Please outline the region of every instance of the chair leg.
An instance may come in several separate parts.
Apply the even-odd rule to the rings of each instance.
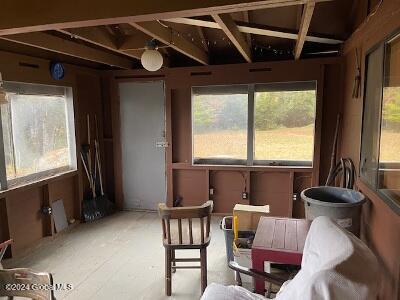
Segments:
[[[171,266],[172,250],[165,248],[165,292],[167,296],[171,296],[171,289],[172,291],[171,284]]]
[[[172,255],[172,266],[176,266],[176,262],[174,262],[175,258],[175,249],[173,249],[172,251],[171,249]],[[176,271],[176,269],[174,268],[172,268],[172,273],[175,273]]]
[[[207,250],[206,248],[202,248],[200,249],[201,267],[201,291],[203,295],[203,293],[207,286]]]

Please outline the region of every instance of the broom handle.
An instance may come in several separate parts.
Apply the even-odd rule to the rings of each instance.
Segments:
[[[91,185],[90,185],[92,192],[93,198],[96,198],[95,183],[94,185],[93,178],[92,170],[91,155],[91,145],[90,126],[90,117],[88,113],[87,115],[87,121],[88,139],[88,146],[89,144],[88,151],[88,166],[90,178]]]
[[[101,195],[103,196],[104,194],[102,178],[101,164],[100,160],[99,145],[97,140],[95,141],[96,153],[96,159],[98,170],[99,175],[99,179]]]
[[[96,158],[98,171],[100,187],[101,195],[103,196],[104,194],[102,174],[100,153],[99,140],[99,134],[98,127],[97,114],[95,114],[95,124],[96,138],[95,142],[96,152]]]
[[[91,186],[91,182],[90,177],[86,163],[82,153],[80,153],[80,155],[85,171],[89,181],[90,186]]]

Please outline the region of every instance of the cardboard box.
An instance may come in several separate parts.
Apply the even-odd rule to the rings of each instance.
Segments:
[[[260,217],[263,216],[268,216],[270,211],[269,210],[269,205],[261,206],[254,206],[250,205],[236,204],[233,210],[233,215],[236,223],[235,226],[235,230],[242,231],[256,231]]]

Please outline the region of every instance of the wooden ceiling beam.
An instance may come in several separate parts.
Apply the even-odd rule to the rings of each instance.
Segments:
[[[320,2],[329,0],[213,0],[191,1],[170,0],[136,1],[120,1],[116,3],[112,1],[104,0],[66,1],[43,0],[37,1],[15,0],[2,0],[0,14],[0,35],[6,35],[40,31],[85,27],[114,24],[149,21],[168,18],[200,16],[204,15],[230,13],[234,12],[304,4],[310,1]]]
[[[178,51],[187,56],[205,65],[209,65],[209,61],[208,54],[202,49],[201,49],[180,35],[174,34],[172,29],[163,25],[155,20],[150,22],[128,23],[132,26],[146,34]]]
[[[121,42],[118,46],[118,49],[123,51],[128,50],[136,50],[145,49],[146,43],[153,39],[153,37],[146,34],[141,31],[138,31],[133,34],[124,36],[121,40]]]
[[[196,27],[198,33],[201,40],[202,45],[203,49],[207,52],[209,52],[209,50],[205,34],[203,28],[204,27]]]
[[[251,24],[243,22],[236,22],[238,30],[243,33],[248,33],[252,34],[259,35],[297,40],[299,34],[282,30],[269,29],[265,26],[257,24]],[[222,29],[217,22],[203,20],[190,18],[184,18],[183,17],[179,18],[165,19],[164,21],[175,23],[197,26],[205,27],[207,28]],[[341,40],[329,38],[313,36],[306,36],[305,40],[307,41],[326,44],[340,44],[344,42]]]
[[[249,12],[250,11],[243,11],[243,18],[244,22],[249,23],[250,23]],[[246,39],[249,46],[252,47],[252,38],[250,33],[246,33],[245,36],[246,34]]]
[[[311,2],[304,4],[304,6],[301,20],[299,32],[295,47],[294,54],[295,60],[297,60],[300,58],[303,47],[306,40],[307,35],[311,21],[315,6],[315,3]]]
[[[111,51],[131,57],[131,58],[140,59],[141,52],[136,52],[138,53],[133,52],[127,53],[118,49],[116,37],[109,32],[106,28],[100,27],[88,27],[86,28],[63,29],[57,30],[57,31],[70,36],[73,38],[79,39],[91,44],[104,48]]]
[[[237,25],[229,14],[222,14],[220,15],[216,14],[212,14],[212,16],[219,25],[229,39],[235,46],[240,53],[247,62],[251,62],[252,60],[251,50],[244,37],[237,27]]]
[[[65,39],[47,33],[37,32],[33,32],[35,33],[13,35],[5,36],[0,38],[6,40],[50,51],[75,57],[82,59],[104,64],[107,65],[124,69],[132,69],[132,63],[130,59],[115,55],[99,50]]]

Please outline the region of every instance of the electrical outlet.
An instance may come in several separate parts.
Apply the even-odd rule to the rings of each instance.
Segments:
[[[209,190],[209,194],[210,196],[214,195],[214,188],[210,188]]]
[[[243,200],[247,200],[249,197],[249,196],[248,192],[242,192],[242,198]]]

